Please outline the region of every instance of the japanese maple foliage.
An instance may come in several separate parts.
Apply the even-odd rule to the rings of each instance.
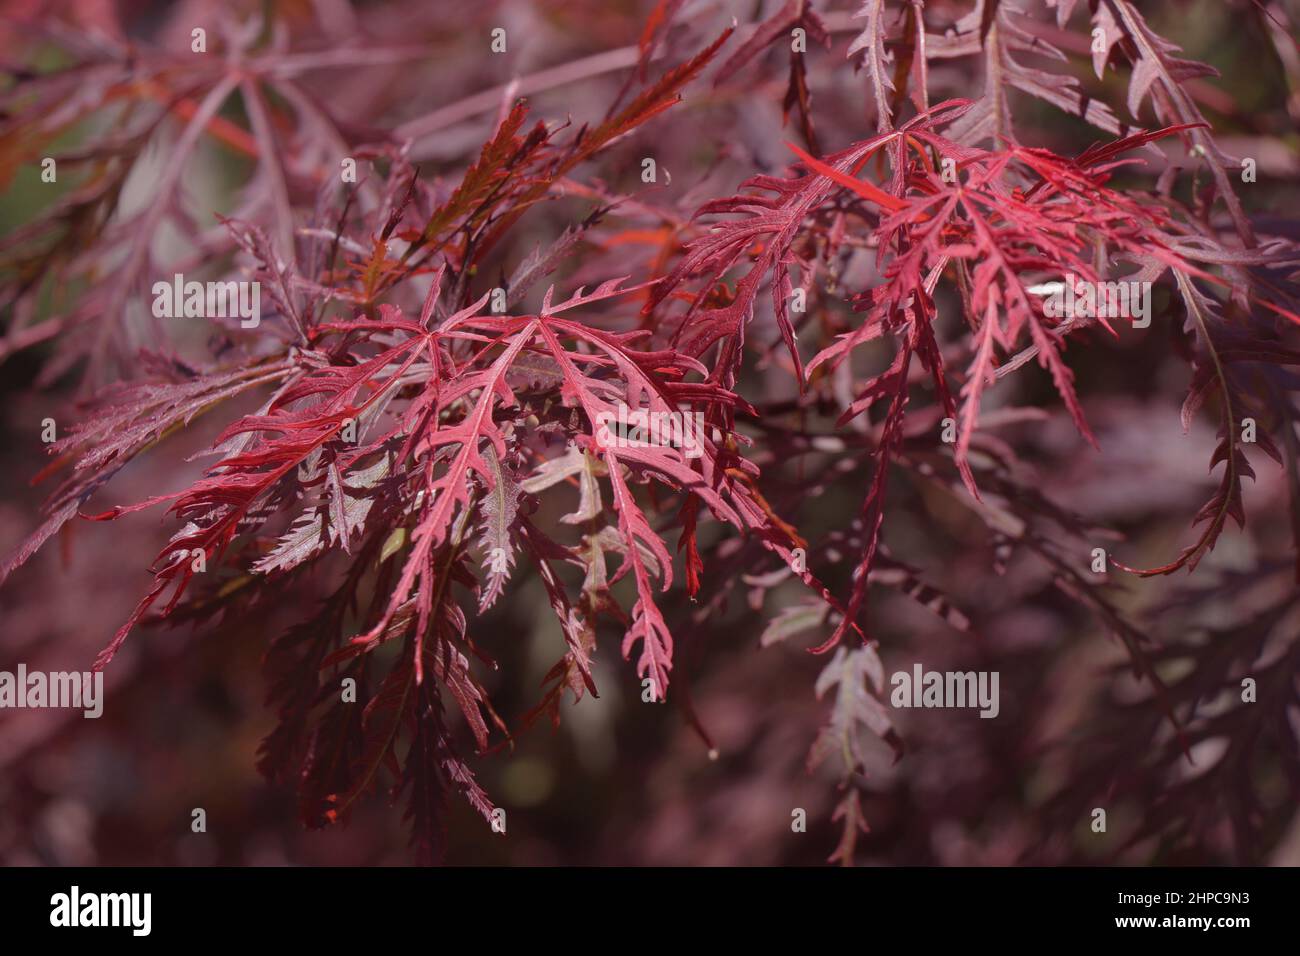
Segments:
[[[890,542],[895,507],[942,517],[991,550],[990,581],[1026,564],[1117,640],[1138,687],[1130,725],[1156,756],[1148,774],[1123,775],[1129,724],[1110,713],[1076,749],[1043,815],[1067,830],[1109,788],[1167,808],[1181,831],[1144,824],[1175,840],[1203,825],[1169,781],[1200,741],[1227,736],[1234,759],[1254,760],[1249,703],[1208,708],[1250,665],[1272,688],[1269,759],[1287,769],[1291,799],[1300,796],[1295,725],[1300,521],[1295,235],[1250,213],[1237,194],[1244,162],[1220,147],[1194,86],[1216,71],[1184,56],[1129,1],[768,3],[754,23],[702,32],[689,4],[659,0],[619,63],[629,74],[603,116],[538,115],[506,85],[487,139],[436,177],[424,153],[447,121],[440,111],[387,126],[366,115],[345,121],[305,90],[300,71],[409,61],[421,51],[315,37],[311,23],[229,22],[196,66],[174,51],[81,32],[53,17],[30,28],[68,57],[56,71],[13,74],[0,127],[0,177],[39,160],[61,132],[83,130],[59,168],[77,171],[77,186],[2,241],[7,329],[0,356],[49,343],[42,383],[74,378],[83,398],[76,425],[50,446],[57,484],[0,581],[78,518],[119,522],[156,507],[175,525],[151,564],[152,583],[94,661],[104,669],[141,624],[197,622],[216,634],[301,584],[317,597],[265,651],[269,703],[278,720],[257,756],[261,772],[296,791],[304,824],[334,825],[378,788],[402,799],[419,860],[445,855],[446,798],[457,793],[494,829],[498,805],[476,777],[481,764],[541,715],[559,726],[567,704],[601,693],[593,660],[617,648],[651,703],[667,699],[718,754],[691,700],[681,635],[704,639],[744,588],[764,617],[763,646],[800,639],[822,662],[810,693],[824,700],[824,726],[807,740],[809,768],[828,776],[839,842],[822,854],[850,864],[868,827],[879,748],[905,763],[913,746],[891,710],[883,657],[901,626],[877,605],[891,591],[932,612],[952,641],[983,641],[981,618]],[[1087,557],[1104,528],[1035,477],[1012,432],[1063,413],[1082,447],[1099,447],[1072,360],[1078,350],[1131,342],[1119,318],[1054,315],[1042,289],[1066,276],[1088,283],[1147,282],[1188,370],[1183,428],[1206,416],[1220,434],[1209,464],[1220,471],[1179,552],[1148,569],[1119,542],[1108,564],[1136,582],[1202,566],[1231,525],[1247,526],[1243,488],[1267,457],[1285,468],[1294,534],[1278,593],[1258,625],[1214,622],[1221,659],[1156,639]],[[776,167],[761,161],[722,187],[706,173],[672,196],[667,169],[630,187],[609,171],[629,142],[651,157],[678,117],[788,58],[788,74],[751,92],[772,99],[786,126]],[[182,268],[258,283],[269,306],[256,330],[214,318],[205,359],[183,357],[163,327],[137,310],[147,285]],[[499,713],[485,677],[496,670],[502,637],[475,625],[533,581],[553,614],[553,664],[530,712]],[[136,458],[167,455],[167,439],[201,415],[224,417],[201,477],[138,501],[117,501],[111,479]],[[230,205],[197,216],[178,194],[205,138],[244,155],[251,167]],[[636,440],[610,426],[630,411],[649,418],[691,415],[703,423],[697,448]],[[1238,859],[1250,859],[1282,826],[1282,810],[1252,796],[1232,820]],[[1096,137],[1064,152],[1027,134],[1023,97],[1044,103]],[[131,213],[120,202],[129,175],[168,130],[154,203]],[[817,67],[858,90],[858,115],[820,120]],[[1101,78],[1125,77],[1127,120],[1070,71],[1071,54]],[[1022,406],[989,400],[1037,366],[1049,388]],[[166,263],[157,236],[166,225],[196,237],[181,260]],[[808,512],[818,500],[839,502],[830,522]],[[954,90],[953,63],[982,79]],[[1023,856],[1052,860],[1049,836]],[[355,180],[337,174],[341,158],[361,168]]]

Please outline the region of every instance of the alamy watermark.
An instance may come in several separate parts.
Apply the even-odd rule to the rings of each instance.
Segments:
[[[979,671],[953,672],[923,671],[922,664],[916,663],[911,672],[897,671],[891,677],[891,704],[898,708],[980,708],[980,718],[996,718],[1000,711],[1000,673],[996,671]]]
[[[698,411],[632,409],[620,402],[616,412],[602,411],[596,416],[597,440],[606,447],[630,447],[671,446],[681,450],[686,459],[701,458],[704,452],[704,414]]]
[[[152,894],[148,892],[116,893],[83,892],[74,884],[67,893],[56,893],[51,898],[50,926],[58,928],[98,927],[129,927],[135,937],[150,936]]]
[[[51,708],[82,709],[84,718],[98,719],[103,713],[103,672],[56,672],[28,671],[25,664],[19,663],[16,673],[0,670],[0,709]]]
[[[182,274],[176,273],[171,281],[158,281],[152,287],[153,296],[152,313],[156,318],[239,318],[242,328],[256,328],[260,323],[260,283],[256,281],[210,281],[205,283],[185,280]]]
[[[1045,297],[1043,305],[1045,315],[1051,318],[1132,318],[1134,328],[1147,328],[1151,322],[1151,283],[1146,281],[1124,280],[1097,282],[1077,278],[1073,273],[1067,273],[1062,281],[1049,282],[1029,287],[1028,291]]]

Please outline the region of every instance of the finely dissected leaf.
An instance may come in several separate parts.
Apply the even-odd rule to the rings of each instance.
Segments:
[[[865,0],[853,17],[865,21],[862,31],[848,47],[848,56],[852,57],[859,52],[865,51],[861,59],[868,76],[877,113],[877,129],[882,132],[892,129],[891,102],[889,92],[895,89],[890,74],[890,62],[885,46],[885,19],[887,11],[885,0]]]
[[[815,743],[809,758],[810,765],[816,766],[832,754],[840,754],[850,766],[845,767],[846,772],[861,764],[863,743],[859,735],[863,727],[878,738],[897,744],[888,714],[878,697],[884,686],[884,671],[876,651],[869,644],[851,650],[843,647],[838,648],[819,676],[814,690],[820,699],[831,689],[836,689],[830,720]]]
[[[1226,170],[1241,165],[1224,153],[1210,134],[1205,118],[1183,85],[1185,81],[1199,77],[1217,75],[1217,71],[1208,65],[1172,56],[1176,46],[1154,33],[1134,6],[1127,0],[1105,0],[1096,12],[1096,24],[1105,39],[1107,54],[1120,38],[1126,39],[1135,53],[1127,103],[1130,114],[1137,118],[1143,102],[1154,87],[1159,87],[1162,95],[1153,98],[1157,116],[1165,125],[1188,124],[1187,140],[1210,158],[1209,169],[1227,206],[1238,234],[1248,247],[1256,244],[1254,232],[1236,195]]]
[[[512,528],[515,524],[521,488],[502,467],[494,449],[485,445],[484,456],[493,475],[493,485],[485,495],[482,508],[483,521],[480,543],[488,570],[488,584],[480,601],[480,611],[490,607],[500,595],[509,576],[509,570],[514,561],[514,547],[512,539]]]
[[[867,140],[823,162],[796,150],[813,175],[799,180],[756,179],[751,185],[776,194],[776,201],[745,196],[708,206],[700,212],[742,212],[748,217],[723,224],[718,239],[701,240],[656,295],[697,272],[715,282],[756,238],[763,236],[768,248],[738,287],[735,303],[721,317],[687,315],[684,324],[710,333],[683,343],[689,350],[704,350],[722,336],[737,336],[752,316],[752,302],[764,274],[771,271],[778,324],[783,322],[782,250],[815,202],[825,202],[834,188],[848,189],[871,204],[884,283],[858,297],[867,319],[814,357],[807,368],[838,367],[854,349],[891,332],[901,340],[893,365],[863,386],[841,418],[840,425],[865,412],[879,399],[889,399],[871,482],[858,519],[867,530],[846,615],[825,647],[839,643],[863,612],[882,525],[889,463],[902,441],[911,360],[915,355],[932,379],[945,413],[960,424],[954,459],[970,492],[979,495],[968,462],[982,392],[995,379],[996,359],[1026,336],[1083,435],[1092,438],[1073,388],[1073,375],[1062,359],[1057,324],[1027,291],[1031,275],[1073,275],[1095,280],[1089,234],[1099,235],[1136,258],[1157,257],[1166,264],[1185,263],[1163,215],[1146,211],[1105,184],[1116,153],[1094,149],[1077,162],[1016,146],[994,153],[970,149],[932,131],[935,126],[971,108],[969,104],[947,103],[891,132]],[[964,405],[959,416],[952,400],[934,327],[936,286],[954,264],[971,269],[969,296],[977,342],[962,391]],[[905,174],[895,176],[889,193],[852,175],[875,152],[890,150]],[[919,141],[962,170],[963,181],[949,182],[932,166]],[[1126,138],[1122,147],[1133,148],[1160,134]],[[787,220],[769,210],[789,208]]]
[[[795,49],[791,40],[795,30],[801,30],[805,44],[809,41],[828,47],[832,44],[830,33],[825,23],[814,8],[813,0],[789,0],[759,25],[719,68],[715,85],[721,84],[772,46],[778,46],[784,41],[791,43],[790,62],[790,76],[783,104],[784,119],[788,119],[791,107],[797,107],[805,138],[814,152],[818,151],[811,115],[811,98],[806,81],[807,71],[804,53]]]
[[[348,541],[362,528],[375,500],[366,493],[388,474],[389,464],[386,456],[368,468],[360,468],[342,479],[335,465],[331,464],[327,481],[328,507],[323,503],[304,511],[270,553],[252,566],[255,571],[266,573],[289,570],[316,556],[330,545],[337,544],[350,554]]]
[[[994,0],[979,0],[974,10],[959,21],[952,35],[932,36],[927,39],[927,53],[939,59],[979,55],[984,61],[984,91],[970,111],[961,117],[945,132],[954,141],[975,145],[991,138],[1000,143],[1016,142],[1008,93],[1012,87],[1042,100],[1067,113],[1076,115],[1109,135],[1120,136],[1126,131],[1106,102],[1088,96],[1074,77],[1026,66],[1019,57],[1029,55],[1064,61],[1066,55],[1029,29],[1029,21],[1013,3]]]
[[[183,427],[204,411],[247,390],[283,379],[290,369],[287,363],[272,364],[195,377],[179,382],[153,385],[123,386],[103,392],[99,414],[50,447],[51,453],[59,457],[52,468],[67,460],[73,460],[73,474],[63,482],[46,503],[47,520],[0,569],[0,583],[27,560],[52,535],[77,512],[79,506],[134,457],[177,428]]]
[[[1210,462],[1210,470],[1223,466],[1222,476],[1214,494],[1193,518],[1193,525],[1206,524],[1199,537],[1173,561],[1159,567],[1137,569],[1115,561],[1120,568],[1145,577],[1168,574],[1186,567],[1190,572],[1214,548],[1230,517],[1242,528],[1246,522],[1243,495],[1243,478],[1256,478],[1240,436],[1243,422],[1263,417],[1249,393],[1233,375],[1238,365],[1258,362],[1277,367],[1300,364],[1300,352],[1280,347],[1276,343],[1241,332],[1213,327],[1212,320],[1219,317],[1213,301],[1201,293],[1184,273],[1176,272],[1177,284],[1187,310],[1189,325],[1195,329],[1202,351],[1195,364],[1195,372],[1180,415],[1186,432],[1194,415],[1210,394],[1217,393],[1220,405],[1220,438]],[[1255,438],[1261,448],[1281,465],[1283,455],[1265,432]]]
[[[827,618],[827,609],[822,603],[810,601],[785,608],[771,619],[760,637],[760,645],[766,647],[785,640],[795,635],[824,626]]]

